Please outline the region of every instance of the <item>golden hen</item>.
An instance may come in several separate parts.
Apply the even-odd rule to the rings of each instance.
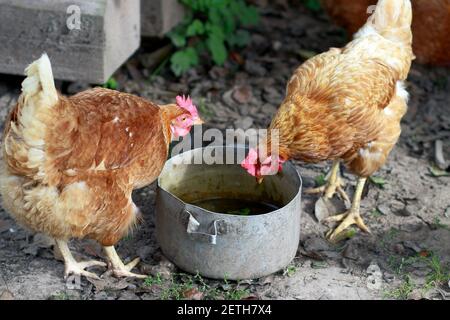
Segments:
[[[67,241],[72,238],[87,238],[94,239],[104,246],[111,270],[115,276],[145,277],[130,272],[140,260],[136,259],[127,265],[123,263],[113,247],[130,229],[138,219],[139,211],[133,202],[131,196],[133,190],[150,184],[157,178],[168,156],[168,147],[173,137],[186,135],[192,126],[201,122],[196,109],[189,98],[177,97],[177,104],[162,106],[132,95],[101,88],[91,89],[70,97],[61,96],[55,88],[50,61],[46,54],[26,69],[27,76],[22,85],[22,93],[17,104],[10,114],[4,133],[3,150],[4,156],[0,176],[0,186],[4,206],[18,222],[37,232],[45,233],[55,239],[65,261],[65,276],[72,274],[97,277],[94,273],[86,271],[88,267],[106,265],[98,261],[76,262],[68,248]]]
[[[414,52],[419,62],[424,64],[445,65],[450,65],[450,43],[448,36],[450,33],[450,0],[412,0],[413,14],[412,28],[414,37],[413,46]],[[322,5],[327,12],[336,22],[347,30],[349,34],[353,34],[363,26],[368,16],[369,6],[377,4],[377,0],[360,0],[356,1],[340,0],[322,0]]]
[[[341,187],[341,181],[339,177],[339,161],[343,161],[351,171],[359,177],[351,208],[348,212],[329,219],[342,222],[338,228],[328,234],[329,240],[335,240],[338,234],[352,224],[357,224],[363,231],[369,231],[360,216],[359,210],[362,191],[367,178],[383,165],[399,137],[401,129],[400,120],[406,111],[408,95],[404,87],[404,81],[407,77],[413,57],[411,25],[412,13],[410,0],[380,0],[374,13],[363,28],[355,35],[355,39],[342,49],[334,48],[309,60],[297,69],[287,85],[287,94],[269,128],[270,135],[259,143],[258,150],[252,149],[241,165],[260,182],[265,175],[276,174],[281,168],[283,161],[294,159],[313,163],[328,160],[335,160],[327,186],[317,191],[325,191],[325,197],[330,198],[337,192],[347,198]],[[275,143],[273,137],[278,138]]]

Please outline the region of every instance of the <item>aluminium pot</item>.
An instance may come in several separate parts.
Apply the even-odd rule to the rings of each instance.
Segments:
[[[167,161],[158,179],[156,207],[156,236],[164,255],[182,270],[209,278],[237,280],[259,278],[276,272],[286,267],[296,255],[300,236],[301,198],[302,181],[295,167],[290,163],[285,163],[281,172],[274,176],[266,177],[260,186],[239,164],[246,153],[245,147],[225,147],[221,146],[195,149],[176,156]],[[270,201],[280,204],[280,209],[262,215],[242,216],[212,212],[191,204],[197,200],[214,198],[243,199],[254,201]],[[192,164],[194,159],[202,158],[202,154],[211,154],[224,159],[226,154],[239,154],[233,164]]]

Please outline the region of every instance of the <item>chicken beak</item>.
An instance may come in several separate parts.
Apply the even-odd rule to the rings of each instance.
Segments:
[[[256,180],[259,185],[263,182],[264,178],[265,177],[260,176],[262,177],[257,177]]]
[[[198,119],[194,120],[193,124],[196,125],[201,125],[205,123],[201,118],[196,118]]]

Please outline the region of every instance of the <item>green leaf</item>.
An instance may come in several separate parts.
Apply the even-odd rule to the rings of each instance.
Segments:
[[[232,12],[230,10],[226,10],[222,12],[223,28],[223,32],[228,36],[232,35],[235,32],[236,28],[236,19]]]
[[[211,34],[208,38],[207,41],[207,46],[212,55],[213,62],[217,65],[222,66],[226,60],[228,56],[228,52],[225,46],[223,38],[218,37]]]
[[[327,182],[325,176],[326,175],[321,174],[315,178],[315,182],[317,187],[319,187],[324,186]]]
[[[383,178],[374,176],[371,176],[369,179],[371,183],[375,184],[378,187],[382,189],[383,189],[385,184],[387,183]]]
[[[429,166],[429,170],[432,176],[435,177],[443,177],[450,176],[450,172],[448,172],[444,170],[439,169],[437,166],[434,165],[430,167]]]
[[[316,12],[321,10],[321,5],[319,0],[305,0],[305,5],[309,10],[314,11]]]
[[[223,30],[218,26],[210,23],[206,23],[205,28],[208,34],[208,38],[210,37],[214,37],[221,41],[224,41],[225,37]]]
[[[216,25],[218,26],[222,24],[222,19],[219,10],[216,8],[210,8],[208,14],[208,22],[214,25]]]
[[[171,58],[171,69],[176,76],[180,76],[191,68],[199,64],[199,58],[197,53],[195,49],[191,47],[180,51],[173,54]]]
[[[190,37],[204,34],[205,30],[205,28],[203,24],[200,20],[196,19],[188,26],[186,33],[187,36]]]
[[[245,26],[255,25],[259,23],[260,17],[258,10],[253,6],[247,6],[244,1],[240,0],[233,3],[230,8],[235,16],[239,18],[240,22]]]
[[[187,42],[186,40],[186,36],[178,30],[174,30],[168,33],[167,34],[173,44],[174,45],[179,48],[185,46]]]
[[[118,83],[112,76],[103,86],[104,88],[108,88],[114,90],[116,90],[118,87]]]
[[[228,37],[227,40],[227,41],[231,47],[237,46],[240,47],[245,47],[250,41],[251,37],[249,32],[245,30],[240,30],[233,35]]]

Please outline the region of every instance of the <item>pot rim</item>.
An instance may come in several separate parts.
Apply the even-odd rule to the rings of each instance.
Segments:
[[[210,213],[216,215],[223,218],[227,217],[240,218],[247,220],[251,219],[255,219],[261,217],[267,217],[279,213],[279,211],[283,210],[288,206],[292,205],[297,198],[301,196],[302,189],[303,185],[303,181],[300,174],[293,163],[289,161],[284,164],[289,166],[296,172],[295,176],[298,180],[299,184],[299,187],[297,192],[288,203],[284,205],[278,209],[267,213],[256,215],[243,216],[241,215],[227,214],[208,210],[190,203],[188,203],[182,200],[177,196],[171,192],[162,187],[160,183],[161,177],[161,173],[158,177],[157,182],[157,188],[165,192],[175,199],[181,203],[186,207],[188,206],[196,208],[206,213]],[[161,172],[164,170],[168,162],[176,157],[180,157],[188,153],[193,152],[200,149],[217,148],[222,148],[224,149],[229,148],[240,149],[244,149],[248,150],[248,148],[243,146],[228,146],[225,145],[221,146],[212,146],[200,147],[189,150],[179,154],[167,160]]]

